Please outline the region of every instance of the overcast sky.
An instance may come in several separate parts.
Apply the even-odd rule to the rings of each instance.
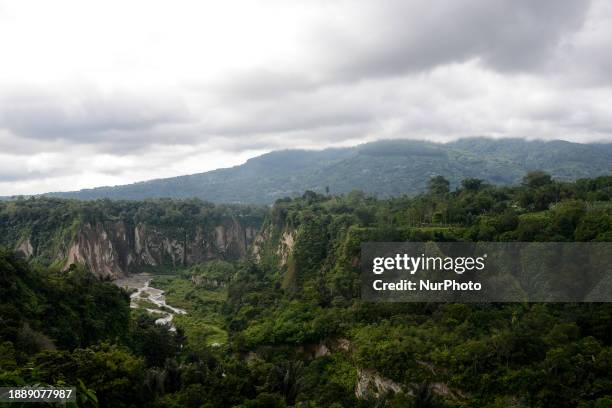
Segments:
[[[0,0],[0,195],[27,194],[124,183],[199,172],[235,165],[266,151],[293,147],[312,148],[347,145],[384,138],[408,138],[444,141],[464,136],[521,137],[578,141],[612,141],[612,1],[539,0],[425,0],[183,1],[64,1]]]

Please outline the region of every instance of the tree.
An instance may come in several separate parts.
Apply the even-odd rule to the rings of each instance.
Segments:
[[[442,195],[447,194],[450,190],[450,185],[449,181],[439,174],[438,176],[432,177],[429,181],[428,186],[428,190],[430,194],[438,195]]]
[[[533,188],[537,188],[553,183],[551,176],[547,173],[542,171],[533,171],[528,173],[523,177],[522,184],[525,186]]]
[[[461,182],[462,188],[468,191],[476,191],[480,190],[483,186],[484,185],[484,181],[480,179],[474,178],[466,178]]]
[[[581,220],[575,231],[575,239],[578,241],[588,241],[598,239],[596,240],[606,241],[605,234],[610,234],[612,231],[612,216],[606,214],[602,211],[594,211],[590,212],[587,212]]]
[[[554,208],[553,215],[553,228],[554,232],[570,240],[574,238],[574,233],[581,219],[587,211],[583,202],[576,200],[569,200],[560,203]]]
[[[302,360],[298,360],[296,361],[287,361],[272,368],[268,375],[267,382],[267,386],[273,391],[278,392],[284,396],[285,400],[289,405],[293,405],[298,394],[303,385],[303,373],[304,369]]]

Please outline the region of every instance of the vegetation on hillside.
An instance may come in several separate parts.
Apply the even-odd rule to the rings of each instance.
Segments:
[[[612,144],[579,144],[562,141],[527,141],[523,139],[500,139],[471,138],[445,144],[408,140],[379,141],[349,148],[341,148],[318,151],[289,150],[273,152],[248,160],[244,165],[197,174],[143,182],[122,186],[93,188],[74,192],[52,193],[53,196],[90,200],[102,198],[139,200],[156,197],[183,198],[197,197],[216,203],[272,203],[278,198],[301,195],[304,190],[311,190],[322,193],[328,188],[334,194],[348,193],[356,188],[381,198],[426,192],[428,178],[434,175],[443,175],[456,187],[464,178],[477,177],[498,185],[517,184],[526,172],[536,169],[546,170],[556,179],[566,181],[609,174],[611,169]]]
[[[243,226],[258,229],[268,209],[261,206],[233,205],[217,205],[197,199],[173,200],[165,199],[138,201],[114,201],[106,199],[91,201],[81,201],[43,197],[32,197],[7,201],[0,201],[0,245],[10,248],[15,248],[21,243],[27,241],[31,246],[32,256],[44,263],[51,263],[58,260],[85,225],[108,225],[118,233],[123,233],[135,226],[141,224],[151,227],[163,234],[163,238],[173,238],[180,242],[194,239],[197,227],[209,232],[217,226],[237,218]],[[124,225],[126,229],[116,229],[118,223]],[[128,242],[134,237],[128,237]]]
[[[430,179],[428,192],[416,197],[403,197],[381,200],[357,191],[341,196],[307,192],[301,198],[279,200],[268,213],[261,233],[268,237],[259,254],[260,261],[216,262],[178,271],[177,278],[163,277],[154,282],[167,291],[168,303],[189,309],[192,320],[177,321],[177,333],[155,325],[147,314],[130,313],[127,294],[109,284],[98,282],[78,267],[63,272],[26,263],[5,250],[0,255],[0,384],[11,385],[38,383],[79,385],[80,395],[92,395],[101,406],[202,407],[560,407],[602,408],[612,405],[612,304],[518,304],[370,303],[359,300],[359,248],[362,241],[446,241],[465,240],[502,241],[612,241],[612,176],[558,183],[544,173],[534,172],[525,177],[521,186],[497,187],[477,179],[464,179],[456,189],[442,177]],[[283,240],[293,242],[286,258],[279,247]],[[210,325],[225,333],[222,339],[217,331],[199,330]],[[82,406],[95,406],[94,398],[89,398]]]

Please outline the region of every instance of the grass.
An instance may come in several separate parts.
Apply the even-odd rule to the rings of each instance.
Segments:
[[[154,303],[148,299],[138,298],[140,299],[136,299],[138,306],[141,309],[159,309],[159,307]]]
[[[191,315],[175,315],[174,319],[174,323],[183,329],[188,340],[189,346],[195,350],[200,351],[216,343],[219,344],[223,344],[227,342],[228,336],[227,332],[217,325],[212,323],[208,319]]]
[[[193,313],[203,309],[209,309],[204,306],[217,306],[226,301],[227,293],[225,289],[212,290],[201,288],[197,288],[190,280],[174,276],[164,276],[160,277],[156,277],[151,284],[152,287],[158,288],[164,290],[167,304],[184,309],[189,313]],[[208,313],[212,310],[204,310]]]
[[[172,306],[181,308],[187,311],[187,315],[175,315],[173,321],[176,326],[183,329],[187,337],[189,345],[196,350],[201,350],[216,343],[223,344],[227,342],[228,335],[224,328],[224,320],[218,311],[227,298],[227,289],[210,290],[196,287],[189,278],[178,276],[168,276],[156,276],[151,283],[152,287],[164,290],[167,304]]]

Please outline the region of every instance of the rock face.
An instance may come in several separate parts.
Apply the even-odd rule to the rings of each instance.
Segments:
[[[277,255],[279,256],[281,267],[287,264],[289,256],[293,250],[295,243],[295,232],[292,230],[285,230],[282,235],[280,244],[277,250]]]
[[[131,225],[123,221],[86,223],[79,226],[73,236],[63,242],[55,255],[55,261],[67,268],[72,264],[83,264],[98,277],[113,279],[137,272],[166,267],[188,266],[205,261],[217,259],[238,259],[246,256],[257,232],[255,227],[243,225],[239,219],[227,217],[213,226],[195,225],[187,231],[178,229],[168,230],[155,226],[142,223]],[[28,258],[36,254],[28,238],[21,241],[16,247],[16,251]]]
[[[251,252],[256,261],[260,262],[263,256],[266,251],[271,251],[277,260],[279,268],[287,265],[289,257],[293,250],[295,244],[296,234],[295,229],[288,227],[284,227],[277,239],[272,238],[275,235],[272,231],[273,227],[270,225],[265,225],[259,233],[255,235],[251,249]]]
[[[213,279],[202,276],[196,275],[191,276],[191,281],[196,287],[200,287],[208,289],[213,289],[221,288],[226,286],[226,282],[220,279]]]
[[[34,250],[29,238],[29,237],[23,240],[16,246],[15,251],[16,252],[22,255],[27,258],[33,256],[34,252]]]
[[[396,383],[393,381],[380,375],[376,370],[370,369],[358,369],[358,376],[355,391],[355,396],[359,399],[365,399],[370,395],[377,397],[382,394],[390,392],[396,393],[401,391],[402,389],[401,385]]]

